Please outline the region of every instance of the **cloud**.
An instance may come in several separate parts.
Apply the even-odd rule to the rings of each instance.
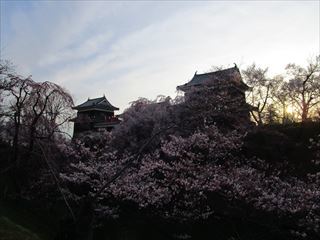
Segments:
[[[76,40],[80,38],[84,31],[90,27],[90,23],[95,20],[92,17],[97,13],[98,9],[97,7],[86,6],[86,10],[83,12],[83,5],[64,4],[64,6],[60,6],[51,2],[37,3],[31,7],[27,11],[18,8],[10,17],[10,24],[12,31],[7,44],[7,49],[5,49],[5,55],[11,58],[16,62],[26,71],[30,71],[42,66],[42,62],[51,57],[57,52],[58,52],[73,44]]]
[[[184,4],[176,3],[129,3],[111,4],[103,2],[97,5],[77,4],[35,6],[31,12],[15,13],[12,25],[15,30],[15,35],[10,37],[11,41],[10,48],[6,53],[32,73],[35,79],[54,81],[67,87],[73,94],[77,102],[106,93],[111,102],[123,110],[129,102],[141,97],[155,98],[159,94],[174,95],[176,86],[188,81],[196,70],[205,71],[213,65],[228,65],[235,62],[242,66],[255,62],[263,66],[268,66],[279,74],[285,63],[292,62],[303,63],[307,56],[319,51],[319,14],[315,7],[316,3],[309,2],[303,4],[295,2],[288,3],[246,2],[204,2],[200,3],[190,2]]]
[[[107,45],[110,40],[112,36],[112,32],[107,32],[101,34],[95,35],[89,38],[84,40],[84,42],[72,47],[65,47],[62,49],[57,51],[51,55],[46,56],[39,65],[39,67],[44,67],[48,65],[51,65],[64,62],[67,63],[73,61],[80,61],[96,55],[103,49],[105,45]]]

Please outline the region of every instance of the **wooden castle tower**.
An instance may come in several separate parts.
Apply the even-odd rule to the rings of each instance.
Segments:
[[[120,109],[114,106],[107,100],[105,96],[102,97],[91,99],[90,98],[85,102],[77,106],[73,107],[73,109],[77,110],[77,116],[70,121],[74,121],[74,132],[73,136],[77,136],[81,133],[88,131],[98,131],[102,129],[105,129],[109,131],[113,129],[116,125],[120,123],[120,121],[117,116],[113,112]]]

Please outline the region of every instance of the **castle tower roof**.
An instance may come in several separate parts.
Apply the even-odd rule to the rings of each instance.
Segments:
[[[85,111],[97,110],[100,111],[113,111],[118,110],[120,109],[114,106],[107,100],[105,96],[103,96],[103,97],[91,99],[89,99],[85,102],[81,104],[74,107],[72,108],[82,112]]]
[[[187,91],[192,87],[207,85],[213,85],[217,82],[222,83],[224,82],[229,83],[233,83],[245,91],[249,88],[242,80],[242,78],[239,70],[237,66],[230,68],[212,72],[200,74],[195,73],[193,77],[190,81],[185,84],[178,86],[177,85],[177,90],[186,91]]]

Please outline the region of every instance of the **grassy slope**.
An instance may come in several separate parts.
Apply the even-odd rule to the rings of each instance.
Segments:
[[[11,220],[1,215],[0,220],[0,236],[1,240],[41,240],[36,234],[32,232],[28,229],[11,221]]]
[[[49,217],[42,213],[36,212],[38,211],[29,206],[22,205],[2,202],[0,202],[0,239],[3,240],[52,240],[54,235],[55,228],[52,224],[51,226]]]

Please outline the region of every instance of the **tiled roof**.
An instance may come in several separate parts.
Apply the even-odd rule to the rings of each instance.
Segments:
[[[114,106],[107,100],[105,96],[103,96],[103,97],[91,99],[89,99],[85,102],[79,105],[74,107],[74,109],[79,110],[87,110],[91,109],[104,110],[111,111],[118,110],[120,109]]]
[[[183,91],[187,90],[191,87],[196,86],[213,83],[216,81],[222,82],[225,81],[233,81],[241,85],[246,88],[248,88],[248,87],[242,80],[241,75],[239,70],[236,66],[231,68],[230,68],[208,73],[200,74],[195,73],[193,77],[188,83],[178,86],[177,89]]]

